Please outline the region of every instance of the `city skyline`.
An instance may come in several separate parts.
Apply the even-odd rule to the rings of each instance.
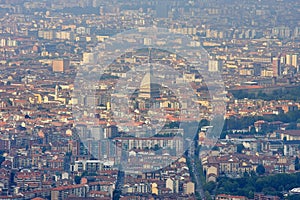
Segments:
[[[149,0],[109,0],[0,0],[0,199],[49,199],[54,200],[75,199],[202,199],[255,199],[299,199],[300,147],[300,55],[300,2],[296,0],[188,0]]]

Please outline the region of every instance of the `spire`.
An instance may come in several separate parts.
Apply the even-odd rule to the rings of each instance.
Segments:
[[[153,75],[153,67],[151,63],[151,48],[149,48],[148,59],[148,70],[149,70],[144,77],[141,83],[139,95],[140,98],[158,98],[160,95],[159,86],[156,82],[155,84],[155,78]]]
[[[55,90],[55,100],[57,100],[59,95],[59,87],[60,86],[56,85]]]

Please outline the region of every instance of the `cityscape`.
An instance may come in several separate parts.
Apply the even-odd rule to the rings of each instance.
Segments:
[[[185,200],[300,200],[300,1],[294,0],[86,0],[0,0],[0,200],[167,200],[172,199]]]

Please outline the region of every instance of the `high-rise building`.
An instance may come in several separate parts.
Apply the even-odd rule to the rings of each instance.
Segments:
[[[286,60],[285,64],[288,65],[292,65],[292,58],[290,54],[287,54],[286,56]]]
[[[53,72],[64,72],[69,69],[70,63],[70,61],[66,59],[61,59],[57,60],[54,60],[52,63],[52,68]]]
[[[297,69],[298,65],[298,55],[296,54],[287,54],[286,56],[285,63],[286,65],[296,67]]]
[[[281,64],[286,64],[286,56],[281,56],[280,59]]]
[[[281,69],[280,58],[281,56],[280,55],[278,56],[273,58],[272,64],[273,72],[273,77],[277,77],[281,75]]]
[[[253,75],[256,76],[260,76],[261,74],[261,64],[258,63],[254,63],[253,66]]]
[[[169,10],[169,3],[171,2],[166,1],[163,1],[159,2],[156,6],[156,17],[159,18],[168,18]]]
[[[118,134],[118,127],[114,125],[110,126],[109,126],[104,129],[104,138],[115,138]]]
[[[0,41],[0,47],[5,47],[6,45],[6,39],[2,38]]]
[[[211,72],[220,72],[222,69],[222,61],[220,60],[209,60],[208,67],[208,71]]]
[[[291,65],[297,68],[298,64],[298,56],[299,55],[296,54],[292,55],[292,60]]]

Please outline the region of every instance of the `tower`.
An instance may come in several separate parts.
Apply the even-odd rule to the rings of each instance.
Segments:
[[[280,66],[281,58],[280,60],[281,55],[277,55],[279,56],[273,58],[272,60],[273,76],[273,77],[277,77],[281,75],[281,64]]]
[[[153,99],[154,98],[159,98],[160,96],[159,84],[153,82],[155,82],[153,75],[153,68],[151,65],[148,73],[147,71],[147,73],[143,79],[140,87],[139,96],[141,98]]]
[[[292,65],[292,58],[290,54],[287,54],[286,57],[286,65]]]
[[[292,66],[293,66],[297,68],[298,66],[298,56],[299,55],[296,54],[292,55],[292,64],[291,62]]]
[[[55,90],[55,100],[58,100],[59,96],[59,87],[60,86],[56,85]]]
[[[139,94],[139,98],[153,99],[161,97],[160,96],[160,88],[159,84],[155,83],[155,78],[153,75],[153,67],[150,63],[151,57],[151,49],[149,49],[149,59],[148,63],[149,67],[149,71],[146,74],[141,83]]]

